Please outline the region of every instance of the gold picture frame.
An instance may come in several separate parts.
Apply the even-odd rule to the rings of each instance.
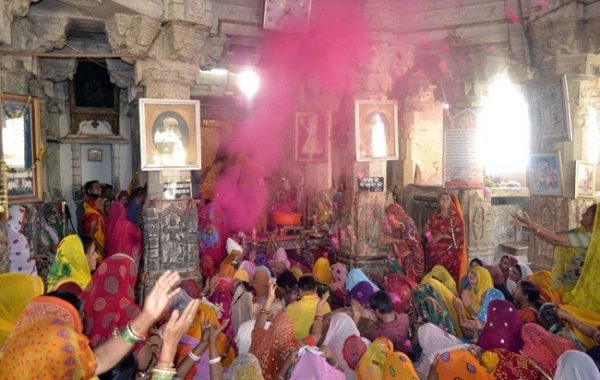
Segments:
[[[201,166],[201,140],[200,117],[200,102],[196,100],[178,100],[141,98],[139,103],[140,121],[141,170],[146,171],[173,170],[199,170]]]
[[[2,159],[6,166],[6,190],[9,204],[39,202],[43,200],[43,168],[41,161],[44,151],[41,141],[40,110],[39,98],[30,96],[4,93],[0,100],[1,108],[0,122],[2,129],[1,137]]]
[[[595,176],[596,168],[595,164],[579,160],[576,160],[575,183],[575,198],[584,199],[595,199],[595,182],[596,178]]]
[[[356,155],[357,161],[399,160],[398,135],[398,121],[397,102],[390,100],[355,100],[355,123]]]

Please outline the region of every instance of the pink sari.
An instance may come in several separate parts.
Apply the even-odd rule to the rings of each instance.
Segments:
[[[137,277],[137,267],[131,257],[124,254],[115,254],[102,262],[92,277],[91,281],[79,297],[84,304],[84,332],[88,337],[93,348],[110,337],[114,328],[120,329],[139,314],[140,308],[135,302],[134,288]]]
[[[142,238],[141,233],[137,226],[127,219],[127,213],[124,206],[121,202],[113,202],[109,208],[109,214],[107,219],[105,232],[106,238],[106,257],[119,253],[123,253],[133,258],[139,264],[142,252]]]

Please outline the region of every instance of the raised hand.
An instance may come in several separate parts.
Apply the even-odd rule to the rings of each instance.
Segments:
[[[277,285],[275,279],[271,279],[269,280],[268,295],[268,300],[269,298],[272,302],[275,298],[275,291],[276,293]]]
[[[178,310],[173,311],[165,327],[163,335],[163,350],[167,355],[167,356],[176,351],[177,345],[182,337],[189,328],[199,307],[199,300],[192,300],[186,307],[180,316]],[[173,358],[163,358],[161,353],[161,360],[166,359],[169,363]]]
[[[316,316],[323,316],[324,312],[324,309],[327,304],[328,298],[329,300],[330,292],[328,291],[323,294],[323,295],[320,299],[317,305],[316,310]]]
[[[177,287],[180,281],[180,277],[179,273],[171,271],[167,271],[160,276],[155,285],[144,302],[143,312],[150,317],[151,317],[153,322],[159,319],[168,305],[169,305],[172,298],[179,293],[180,289]]]

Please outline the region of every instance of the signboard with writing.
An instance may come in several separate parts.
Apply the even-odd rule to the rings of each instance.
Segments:
[[[371,192],[383,192],[384,188],[384,177],[364,177],[359,179],[358,186],[359,190]]]
[[[483,188],[483,167],[480,159],[478,155],[477,122],[477,108],[463,108],[465,109],[450,110],[445,113],[444,122],[444,137],[443,168],[444,186],[451,188]]]
[[[169,200],[173,200],[178,199],[187,198],[191,197],[191,181],[183,181],[181,182],[171,182],[163,183],[163,193],[164,199]]]

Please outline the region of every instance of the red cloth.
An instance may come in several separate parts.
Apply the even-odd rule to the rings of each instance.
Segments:
[[[127,219],[127,213],[124,206],[121,202],[113,202],[109,208],[109,213],[106,224],[106,257],[119,253],[123,253],[132,257],[139,264],[142,252],[142,236],[140,231],[136,225]]]
[[[134,288],[137,277],[137,266],[131,257],[124,254],[115,254],[102,262],[92,277],[91,281],[80,296],[84,306],[84,331],[93,348],[110,337],[114,328],[120,329],[140,313],[140,308],[135,302]]]
[[[524,342],[522,353],[531,359],[545,372],[549,374],[554,374],[557,366],[558,359],[566,350],[577,350],[576,345],[570,341],[557,335],[551,333],[538,324],[532,323],[526,323],[521,330],[521,335]]]
[[[394,302],[394,308],[397,313],[405,313],[412,300],[412,292],[418,285],[408,277],[403,275],[400,273],[389,273],[384,280],[384,287],[386,292],[395,294],[400,298],[400,302]]]
[[[455,197],[451,196],[452,201],[450,211],[450,215],[447,217],[436,211],[430,215],[427,221],[433,240],[438,234],[452,236],[452,231],[454,231],[454,241],[449,238],[442,238],[436,244],[432,241],[428,242],[425,256],[426,273],[430,272],[435,265],[440,265],[447,269],[453,277],[456,283],[459,284],[462,277],[461,269],[466,263],[467,258],[465,248],[465,230],[463,218]]]
[[[490,351],[498,356],[499,362],[493,373],[496,380],[512,380],[516,379],[525,380],[543,380],[544,378],[543,374],[534,366],[528,358],[523,355],[502,349],[495,349]]]
[[[406,275],[412,280],[419,283],[424,274],[425,260],[419,232],[413,220],[398,203],[392,203],[386,209],[391,229],[394,237],[400,240],[399,242],[392,244],[395,257],[399,260]]]
[[[219,206],[213,202],[198,208],[198,234],[199,252],[201,257],[209,254],[212,258],[215,265],[217,267],[226,256],[226,240],[228,236],[223,212]]]

